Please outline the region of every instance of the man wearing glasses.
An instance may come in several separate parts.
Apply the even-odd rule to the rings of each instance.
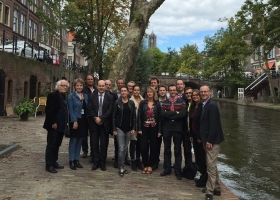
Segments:
[[[69,89],[69,84],[67,80],[61,80],[56,83],[55,91],[48,94],[47,99],[45,111],[45,121],[43,127],[48,131],[47,136],[47,143],[45,155],[46,167],[46,171],[53,173],[57,173],[56,169],[62,169],[65,167],[60,165],[57,163],[58,157],[59,148],[61,145],[66,127],[68,126],[69,121],[67,121],[68,114],[68,110],[66,98],[66,94],[68,87]]]
[[[206,185],[206,190],[201,190],[206,193],[205,200],[212,200],[214,195],[220,196],[221,192],[220,181],[217,168],[217,161],[220,148],[220,144],[224,139],[223,131],[222,129],[219,110],[216,102],[211,99],[211,93],[210,89],[208,85],[202,85],[200,89],[201,98],[203,102],[202,105],[202,111],[200,121],[200,126],[198,138],[201,140],[204,146],[206,155],[206,163],[207,167],[208,179]]]

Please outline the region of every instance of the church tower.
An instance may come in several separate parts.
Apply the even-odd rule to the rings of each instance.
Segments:
[[[156,47],[156,36],[153,32],[152,30],[152,32],[149,36],[148,43],[148,45],[149,49],[151,47]]]

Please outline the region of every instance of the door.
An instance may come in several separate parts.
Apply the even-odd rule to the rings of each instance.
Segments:
[[[31,99],[35,99],[33,98],[37,96],[36,93],[37,89],[36,91],[37,83],[37,77],[33,75],[31,76],[30,77],[30,90],[28,91],[30,91],[29,95],[30,93],[29,98]]]

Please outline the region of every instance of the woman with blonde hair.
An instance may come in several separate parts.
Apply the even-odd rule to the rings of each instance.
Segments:
[[[156,90],[152,87],[148,86],[146,92],[145,99],[140,102],[138,113],[138,122],[137,126],[138,134],[141,134],[140,141],[140,146],[141,150],[142,160],[144,167],[142,174],[152,174],[152,166],[154,166],[156,160],[157,144],[157,138],[161,136],[161,107],[159,101],[158,103],[158,98]]]

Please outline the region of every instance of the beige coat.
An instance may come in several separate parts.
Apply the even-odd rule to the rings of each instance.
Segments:
[[[139,105],[134,98],[134,96],[133,96],[129,99],[131,100],[135,103],[136,113],[135,111],[136,115],[136,125],[138,122],[138,111]],[[137,132],[139,131],[135,130],[135,134],[131,135],[130,141],[131,140],[137,140]],[[145,99],[140,95],[140,99],[143,100]],[[137,125],[136,126],[137,128]]]

